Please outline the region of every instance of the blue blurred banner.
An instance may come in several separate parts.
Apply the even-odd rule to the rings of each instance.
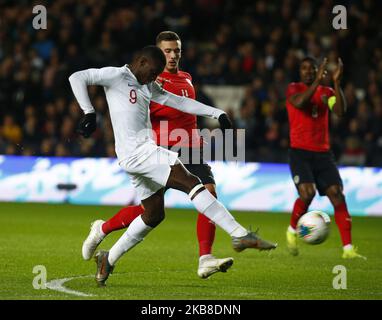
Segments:
[[[39,202],[61,203],[66,202],[75,204],[114,205],[124,205],[138,202],[134,189],[127,174],[121,170],[116,159],[108,158],[55,158],[6,156],[0,156],[0,201]],[[216,162],[210,164],[216,179],[219,200],[230,209],[250,211],[278,211],[290,212],[297,194],[295,187],[291,178],[288,166],[284,164]],[[382,168],[341,167],[340,171],[344,184],[344,190],[350,212],[354,215],[382,215]],[[175,208],[193,208],[186,195],[174,190],[170,190],[166,192],[165,206]],[[317,195],[310,208],[332,213],[333,210],[328,199]],[[65,191],[58,188],[58,184],[76,184],[76,189],[72,191]]]

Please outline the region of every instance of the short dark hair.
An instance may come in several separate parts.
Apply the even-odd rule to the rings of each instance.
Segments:
[[[136,57],[138,58],[143,57],[145,57],[159,64],[159,66],[164,68],[166,64],[166,58],[164,54],[161,49],[156,46],[152,45],[150,45],[141,49],[138,53]]]
[[[314,58],[310,56],[307,56],[303,58],[300,62],[300,66],[303,65],[301,64],[305,62],[309,62],[311,63],[315,66],[319,65],[317,64],[317,60]]]
[[[156,38],[156,44],[158,45],[160,42],[165,41],[180,41],[180,38],[177,33],[176,33],[172,31],[163,31],[159,33]]]

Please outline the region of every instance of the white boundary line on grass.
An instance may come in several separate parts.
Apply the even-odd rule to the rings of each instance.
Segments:
[[[87,297],[96,296],[92,294],[88,294],[78,291],[69,289],[64,286],[65,283],[74,279],[78,279],[85,278],[93,276],[94,275],[88,275],[84,276],[79,276],[66,278],[58,279],[54,279],[46,283],[46,287],[49,289],[64,293],[78,296]]]
[[[94,277],[94,275],[85,275],[81,276],[77,276],[65,278],[58,279],[54,279],[46,283],[46,287],[49,289],[67,294],[69,294],[84,297],[94,297],[98,295],[89,294],[74,290],[69,289],[64,286],[65,283],[72,280],[77,279],[85,278]],[[160,272],[164,272],[160,270],[157,271],[149,271],[133,272],[136,273],[143,273]],[[185,272],[183,271],[171,271],[174,272]]]
[[[87,294],[79,291],[68,289],[63,285],[67,282],[76,279],[94,277],[94,275],[84,275],[80,276],[77,276],[59,279],[54,279],[46,283],[46,287],[49,289],[67,294],[83,297],[95,297],[98,295],[91,294]],[[286,297],[297,296],[302,292],[296,291],[297,292],[281,293],[276,294],[271,292],[243,292],[238,295],[243,296],[256,298],[256,296],[261,296],[259,297],[268,296],[272,297],[276,295]],[[304,295],[313,296],[319,296],[320,294],[316,292],[311,292],[309,293],[305,292]],[[179,296],[186,297],[190,295],[186,293],[181,295],[176,293],[174,294],[168,294],[178,298]],[[351,297],[359,297],[359,294],[356,293],[346,294],[346,298]],[[382,294],[381,292],[369,292],[372,296],[376,296],[380,297]],[[219,293],[219,295],[224,296],[230,296],[230,293]],[[198,294],[202,297],[208,298],[210,295],[208,294],[204,295],[202,294]],[[155,297],[159,296],[155,294],[150,295],[148,296]],[[133,272],[136,273],[152,273],[150,272]],[[352,291],[362,291],[359,289],[355,289]],[[171,271],[174,272],[186,272],[184,271]],[[247,287],[243,287],[243,289],[248,289]],[[35,295],[30,297],[35,298]],[[137,299],[137,296],[132,297]],[[157,272],[163,272],[161,271],[154,271]],[[207,280],[203,280],[204,283]],[[40,297],[46,297],[45,295]],[[147,296],[147,294],[144,295]]]

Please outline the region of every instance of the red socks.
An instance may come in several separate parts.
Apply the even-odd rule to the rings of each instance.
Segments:
[[[216,226],[215,225],[209,218],[204,215],[200,213],[198,214],[197,227],[197,234],[199,245],[199,256],[202,257],[200,256],[211,254],[212,250],[212,246],[214,241],[215,235]],[[212,194],[216,199],[217,197],[216,192],[212,192]]]
[[[102,230],[105,234],[109,234],[110,232],[122,229],[128,226],[133,220],[144,212],[144,208],[140,205],[136,205],[138,206],[131,206],[123,208],[116,214],[102,225]]]
[[[305,214],[308,208],[308,204],[307,206],[300,198],[297,198],[294,205],[292,214],[290,222],[290,226],[294,229],[296,229],[299,218],[304,214]]]
[[[351,218],[347,209],[346,201],[334,207],[335,211],[334,215],[336,224],[337,224],[340,233],[343,246],[351,244]]]
[[[343,245],[344,246],[348,245],[352,243],[351,236],[351,218],[347,209],[346,201],[334,207],[335,212],[334,215],[335,221],[338,227]],[[296,229],[298,220],[307,211],[308,207],[299,197],[295,202],[290,222],[291,227]]]
[[[213,242],[214,242],[216,226],[215,225],[211,220],[204,215],[199,213],[198,215],[197,226],[197,234],[199,245],[199,256],[210,254],[211,254]]]

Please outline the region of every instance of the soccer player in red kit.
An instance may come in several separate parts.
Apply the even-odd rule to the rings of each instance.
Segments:
[[[157,144],[169,148],[174,145],[181,146],[180,153],[186,149],[191,158],[192,153],[190,148],[198,148],[201,155],[200,149],[202,145],[200,136],[196,132],[197,127],[196,116],[173,109],[166,106],[151,102],[150,105],[150,117]],[[179,37],[176,33],[169,31],[164,31],[159,34],[156,39],[156,44],[164,53],[166,57],[166,65],[163,73],[161,73],[157,79],[164,89],[178,95],[195,99],[195,92],[192,83],[191,75],[185,72],[179,70],[179,62],[181,55],[181,41]],[[217,272],[225,272],[233,263],[233,258],[216,259],[211,253],[215,235],[215,224],[205,216],[199,213],[197,221],[197,234],[199,245],[199,257],[198,275],[202,278],[207,278],[211,275]],[[113,231],[125,228],[138,216],[144,212],[144,208],[140,205],[122,208],[117,214],[107,221],[98,220],[93,223],[88,237],[83,244],[82,253],[85,260],[90,259],[93,255],[96,248],[106,235]],[[214,178],[210,166],[201,160],[196,164],[190,164],[184,163],[185,167],[192,173],[197,176],[208,190],[216,197],[216,190]],[[183,129],[188,133],[188,137],[187,141],[180,140],[172,141],[169,135],[176,129]]]
[[[343,190],[343,184],[332,153],[330,149],[329,136],[329,110],[333,111],[339,118],[346,112],[346,102],[340,84],[343,71],[343,64],[339,57],[338,65],[332,76],[335,88],[319,85],[326,75],[327,58],[318,68],[316,62],[313,58],[307,57],[302,60],[299,71],[301,82],[289,84],[286,92],[287,99],[286,103],[289,121],[290,133],[290,140],[289,161],[291,173],[299,195],[294,205],[289,227],[287,231],[287,245],[291,255],[298,255],[296,227],[299,218],[306,213],[316,193],[316,188],[321,196],[326,195],[329,199],[334,208],[334,217],[340,233],[343,246],[343,258],[365,258],[356,252],[356,248],[352,246],[351,231],[351,218],[348,211]]]

